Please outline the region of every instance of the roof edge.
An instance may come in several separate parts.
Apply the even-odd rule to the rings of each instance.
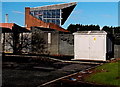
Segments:
[[[67,6],[68,7],[74,5],[78,4],[76,3],[78,2],[72,2],[68,3],[64,3],[58,4],[48,5],[36,7],[29,8],[32,10],[39,10],[41,8],[47,8],[57,6],[58,7],[61,9],[66,8],[66,4]],[[61,7],[58,6],[63,6]],[[55,8],[54,7],[54,9],[55,9]]]

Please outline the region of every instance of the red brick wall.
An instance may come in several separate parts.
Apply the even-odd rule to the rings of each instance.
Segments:
[[[26,27],[30,28],[32,26],[38,26],[47,28],[48,26],[49,25],[44,22],[36,18],[31,15],[30,14],[30,9],[31,8],[27,7],[25,9],[25,23]]]

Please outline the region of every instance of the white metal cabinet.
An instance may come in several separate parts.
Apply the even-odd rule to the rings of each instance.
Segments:
[[[89,54],[88,54],[89,53],[89,39],[88,36],[82,35],[81,36],[75,36],[75,41],[76,43],[74,44],[74,50],[77,51],[75,52],[75,58],[81,58],[81,59],[84,59],[84,58],[89,59]],[[77,42],[76,41],[77,41]],[[83,42],[84,41],[84,42]]]
[[[106,42],[105,38],[106,40],[105,36],[101,35],[90,35],[89,38],[89,56],[90,60],[104,60],[105,62],[106,52]]]
[[[88,60],[95,60],[106,61],[106,34],[105,32],[101,33],[97,32],[98,33],[74,33],[74,52],[75,58],[73,59]]]

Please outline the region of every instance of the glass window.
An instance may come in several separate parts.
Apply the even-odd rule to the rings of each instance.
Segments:
[[[39,13],[39,11],[35,11],[35,15],[38,15]]]
[[[56,11],[56,18],[60,18],[60,10],[58,8]]]
[[[50,18],[51,15],[49,11],[47,11],[47,18]]]
[[[57,12],[56,14],[56,18],[60,18],[60,12]]]
[[[57,26],[58,25],[60,25],[60,20],[58,18],[56,21]]]
[[[52,23],[55,23],[55,19],[52,19]]]
[[[58,25],[60,25],[60,9],[56,9],[54,10],[43,10],[35,11],[31,11],[30,14],[31,14],[37,18],[45,22],[50,23],[54,23]]]
[[[45,19],[42,21],[47,22],[47,20]]]
[[[60,9],[58,9],[57,8],[56,13],[60,13]]]
[[[36,11],[34,11],[34,15],[36,15]]]
[[[39,10],[39,14],[43,14],[43,11],[41,10]]]
[[[47,15],[47,13],[44,9],[43,14],[46,15]]]
[[[48,13],[44,12],[43,17],[46,18],[47,18],[47,14]]]
[[[43,18],[47,18],[47,14],[43,14]]]
[[[60,18],[60,15],[56,15],[56,18]]]
[[[32,11],[29,13],[32,15],[34,15],[34,12]]]
[[[40,14],[38,19],[42,20],[42,14],[41,16]]]
[[[52,20],[50,18],[49,22],[52,23]]]
[[[56,18],[56,16],[55,12],[52,12],[52,18]]]
[[[46,22],[48,23],[49,21],[47,18]]]
[[[52,13],[55,13],[55,10],[52,10]]]

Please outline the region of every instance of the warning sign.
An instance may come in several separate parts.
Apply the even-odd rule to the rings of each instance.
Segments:
[[[93,39],[96,40],[96,38]]]

